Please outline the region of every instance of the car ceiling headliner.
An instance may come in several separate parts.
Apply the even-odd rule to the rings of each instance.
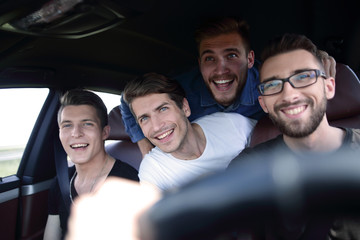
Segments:
[[[311,38],[319,47],[329,52],[338,61],[349,65],[358,73],[360,69],[360,48],[358,47],[360,39],[360,22],[354,1],[336,1],[336,5],[326,0],[267,1],[203,0],[174,0],[170,1],[162,0],[139,0],[133,1],[116,0],[112,1],[89,1],[93,2],[105,2],[116,8],[125,7],[132,10],[120,24],[110,29],[84,38],[72,39],[49,37],[39,37],[10,32],[0,31],[0,71],[0,81],[5,82],[13,76],[8,73],[33,69],[46,69],[54,72],[49,82],[53,86],[73,87],[77,85],[110,89],[115,92],[120,91],[129,80],[140,74],[151,71],[167,74],[179,72],[186,68],[197,64],[196,48],[193,38],[194,30],[204,17],[224,15],[235,15],[240,16],[247,20],[251,27],[251,36],[252,46],[258,57],[266,42],[274,36],[286,32],[295,32],[304,34]],[[25,1],[4,0],[0,2],[0,21],[4,22],[6,10],[11,10],[24,5],[15,5]],[[40,85],[49,80],[43,80]]]

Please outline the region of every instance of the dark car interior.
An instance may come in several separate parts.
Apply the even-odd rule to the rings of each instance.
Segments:
[[[251,28],[251,43],[257,57],[268,40],[279,34],[292,32],[304,34],[337,60],[336,95],[329,103],[327,114],[331,123],[337,126],[360,128],[360,20],[356,1],[297,0],[293,1],[281,0],[277,1],[205,0],[194,1],[184,0],[167,1],[163,0],[0,0],[0,90],[11,89],[41,88],[49,89],[21,156],[15,174],[0,176],[0,239],[42,239],[47,217],[47,196],[51,181],[56,174],[55,154],[63,149],[55,144],[58,139],[58,129],[56,116],[60,97],[66,90],[79,87],[101,92],[105,92],[119,95],[119,102],[110,108],[109,121],[112,129],[107,150],[111,155],[128,163],[138,169],[141,159],[141,155],[136,144],[131,142],[123,127],[119,110],[120,95],[127,82],[140,75],[149,72],[156,72],[169,75],[175,75],[197,66],[197,52],[194,36],[195,29],[206,17],[221,16],[239,16],[246,20]],[[276,136],[278,133],[269,119],[263,118],[256,127],[252,139],[252,145]],[[2,119],[6,116],[11,117],[13,112],[21,112],[25,110],[20,107],[7,114],[2,113]],[[18,136],[22,134],[21,130],[13,128],[13,134]],[[16,101],[24,103],[28,100],[20,96]],[[11,105],[12,101],[4,101],[0,106]],[[27,121],[27,113],[22,116],[23,121]]]

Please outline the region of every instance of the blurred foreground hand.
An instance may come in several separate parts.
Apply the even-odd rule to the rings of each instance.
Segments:
[[[71,214],[69,221],[67,240],[76,240],[83,239],[90,240],[107,239],[136,240],[140,239],[138,231],[138,219],[140,215],[160,198],[160,193],[153,186],[143,185],[140,186],[139,183],[123,179],[113,177],[108,179],[99,190],[91,195],[84,195],[75,200],[72,206]]]

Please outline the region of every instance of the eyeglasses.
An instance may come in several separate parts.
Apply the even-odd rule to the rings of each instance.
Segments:
[[[285,82],[289,82],[290,85],[294,88],[303,88],[311,85],[317,82],[317,78],[320,76],[326,79],[326,77],[325,73],[319,70],[315,69],[308,69],[310,70],[305,70],[298,73],[294,74],[287,78],[281,79],[271,79],[263,82],[258,85],[257,88],[261,95],[266,96],[273,95],[281,92],[285,83]]]

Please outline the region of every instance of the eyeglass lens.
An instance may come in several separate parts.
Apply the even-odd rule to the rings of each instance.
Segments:
[[[316,70],[307,70],[293,75],[288,78],[284,79],[276,79],[269,81],[263,83],[259,85],[259,89],[261,94],[264,95],[270,95],[278,93],[282,91],[283,90],[283,86],[285,82],[289,82],[293,88],[300,88],[308,86],[315,83],[317,79],[317,75]]]

